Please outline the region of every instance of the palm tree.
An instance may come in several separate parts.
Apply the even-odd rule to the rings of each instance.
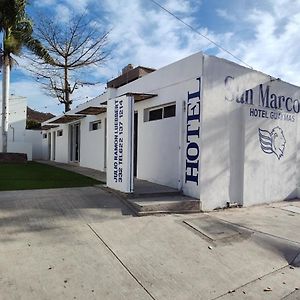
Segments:
[[[52,59],[51,58],[40,42],[32,37],[33,31],[32,21],[27,14],[26,11],[27,0],[0,0],[0,28],[3,38],[3,42],[0,57],[0,63],[2,67],[2,152],[7,152],[7,139],[9,120],[8,121],[9,113],[9,95],[10,75],[10,71],[14,61],[12,55],[19,56],[23,47],[25,47],[43,59],[47,62],[51,63]]]

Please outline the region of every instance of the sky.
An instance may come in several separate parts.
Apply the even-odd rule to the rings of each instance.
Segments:
[[[77,90],[72,97],[74,101],[73,108],[79,104],[95,97],[103,92],[107,81],[119,75],[123,67],[130,63],[136,66],[140,65],[155,68],[159,68],[200,51],[210,55],[215,55],[243,64],[195,32],[162,9],[150,0],[31,0],[28,9],[28,13],[35,22],[42,15],[48,15],[56,22],[64,26],[72,15],[80,15],[85,14],[101,32],[109,31],[107,48],[110,52],[110,57],[102,67],[92,68],[85,73],[86,81],[96,81],[101,83],[93,86],[86,86]],[[297,39],[300,34],[300,0],[154,0],[157,2],[196,30],[227,50],[244,62],[255,69],[300,86],[300,44]],[[11,78],[11,93],[17,95],[28,97],[28,106],[39,111],[61,114],[63,110],[63,105],[59,105],[57,99],[46,96],[36,80],[22,66],[23,58],[16,58],[21,62],[12,69]]]

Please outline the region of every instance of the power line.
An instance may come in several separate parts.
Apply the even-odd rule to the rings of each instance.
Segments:
[[[38,107],[32,108],[32,110],[36,111],[44,109],[48,109],[50,107],[64,105],[65,103],[58,102],[60,103],[47,104],[49,105]],[[72,102],[85,101],[77,105],[85,104],[95,99],[100,96],[96,96],[88,100],[82,99],[81,98],[72,100]],[[11,111],[7,114],[10,115],[11,115],[21,112],[19,111]],[[4,115],[4,113],[0,113],[0,116]],[[27,112],[25,111],[23,110],[23,112]],[[88,98],[87,96],[86,98]],[[27,105],[28,107],[28,104]]]
[[[218,48],[230,55],[234,58],[242,63],[248,67],[252,69],[253,69],[253,67],[235,55],[225,48],[214,41],[210,38],[203,34],[192,26],[184,21],[166,8],[159,3],[154,0],[148,0],[150,1],[175,18],[180,22],[184,24],[184,25],[188,27],[193,31],[213,44]]]

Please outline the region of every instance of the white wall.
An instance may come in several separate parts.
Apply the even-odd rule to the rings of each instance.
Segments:
[[[43,159],[42,139],[42,132],[39,130],[25,130],[25,137],[24,137],[26,141],[27,142],[32,144],[32,159],[35,160],[39,160]]]
[[[104,171],[105,169],[105,123],[106,113],[104,113],[94,116],[88,116],[81,120],[81,139],[80,146],[81,150],[80,157],[80,165],[84,167],[92,168],[97,170]],[[97,130],[90,131],[90,123],[97,120],[101,120],[101,128]]]
[[[27,141],[26,130],[25,131],[26,126],[27,100],[25,97],[11,96],[9,100],[9,118],[8,141],[8,151],[10,152],[23,153],[27,153],[28,160],[32,160],[33,156],[32,154],[33,148],[32,144],[32,140],[30,137]],[[0,125],[1,123],[2,104],[0,105]],[[2,148],[2,137],[0,134],[0,145]],[[1,126],[0,129],[1,132]]]
[[[53,148],[55,145],[55,161],[57,162],[64,163],[68,163],[69,161],[69,126],[68,124],[64,124],[60,126],[51,130],[52,134],[51,133],[52,142],[52,146],[51,144],[52,150],[52,155],[53,153]],[[60,130],[64,131],[62,136],[58,136],[57,132]],[[54,146],[53,139],[54,134],[53,136],[54,131],[56,133],[55,135],[56,141]]]
[[[179,130],[178,121],[176,117],[147,122],[143,122],[143,111],[139,110],[138,114],[139,120],[138,136],[137,173],[138,178],[147,180],[156,183],[176,188],[178,187],[179,142],[178,135]]]
[[[292,199],[297,197],[297,186],[299,183],[297,180],[297,168],[299,168],[299,162],[297,165],[297,151],[299,140],[297,134],[298,116],[283,109],[279,112],[286,116],[290,116],[290,120],[274,119],[275,115],[279,110],[269,109],[263,108],[269,118],[262,118],[250,116],[249,112],[249,108],[244,108],[245,124],[245,144],[244,167],[244,206],[247,206],[260,203],[266,203],[288,199]],[[274,153],[266,153],[262,151],[258,134],[259,128],[271,132],[274,128],[278,128],[280,134],[281,130],[285,141],[282,146],[283,151],[282,156],[278,156]],[[299,88],[280,81],[273,81],[266,84],[270,87],[270,94],[273,93],[277,95],[284,95],[293,99],[299,99],[300,93]]]
[[[270,119],[270,111],[265,113],[269,118],[249,116],[250,108],[265,109],[259,105],[259,84],[274,86],[269,93],[276,93],[299,98],[299,89],[291,85],[273,80],[270,76],[245,68],[233,63],[214,57],[205,56],[203,90],[203,108],[201,146],[202,144],[201,159],[201,192],[200,197],[203,209],[208,210],[225,206],[227,202],[235,202],[245,205],[249,205],[286,199],[295,196],[296,186],[296,153],[297,141],[296,134],[297,130],[296,123],[282,120],[276,121]],[[270,130],[279,125],[285,133],[287,141],[285,155],[280,161],[274,154],[270,155],[263,152],[260,146],[258,128]],[[245,91],[251,89],[253,93],[253,104],[238,103],[246,100]],[[231,84],[225,84],[225,79],[228,75],[235,79]],[[283,113],[285,110],[271,109],[273,113],[279,112]]]
[[[30,161],[32,160],[32,145],[31,143],[21,142],[13,142],[15,143],[8,142],[8,152],[15,153],[23,153],[27,154],[27,158],[29,162]]]

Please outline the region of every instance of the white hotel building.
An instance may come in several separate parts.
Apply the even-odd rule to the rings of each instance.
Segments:
[[[107,186],[127,193],[134,191],[134,177],[178,189],[184,194],[199,199],[202,210],[210,210],[233,203],[245,206],[261,203],[265,203],[298,197],[299,173],[299,138],[298,117],[300,109],[300,91],[297,87],[267,75],[241,66],[226,60],[198,53],[157,70],[141,67],[124,69],[122,75],[108,83],[106,93],[83,104],[65,114],[43,123],[43,158],[64,163],[75,163],[81,166],[107,172]]]

